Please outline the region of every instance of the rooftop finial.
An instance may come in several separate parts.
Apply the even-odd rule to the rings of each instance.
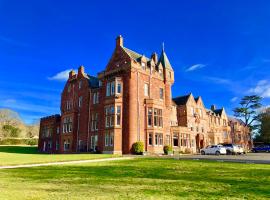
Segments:
[[[164,51],[165,47],[163,46],[165,46],[163,41],[162,43],[162,51]]]

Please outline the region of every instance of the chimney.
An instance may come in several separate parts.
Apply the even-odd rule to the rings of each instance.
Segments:
[[[78,75],[81,74],[79,75],[84,75],[84,66],[80,66],[78,69]]]
[[[155,52],[153,53],[152,53],[151,58],[151,60],[152,58],[155,63],[156,65],[158,61],[158,56],[156,52]]]
[[[211,105],[211,109],[212,111],[216,110],[216,106],[215,105]]]
[[[123,47],[123,38],[120,34],[116,39],[116,46],[120,46]]]
[[[76,74],[74,70],[71,70],[69,73],[69,80],[71,78]]]

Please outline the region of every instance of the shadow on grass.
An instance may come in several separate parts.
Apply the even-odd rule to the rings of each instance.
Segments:
[[[1,145],[0,148],[0,152],[8,153],[25,154],[39,154],[37,146],[15,146]]]
[[[85,185],[94,190],[103,186],[103,192],[116,193],[126,192],[127,186],[133,189],[129,193],[140,192],[145,195],[170,195],[176,197],[182,196],[191,197],[198,197],[202,196],[211,198],[216,197],[236,197],[241,198],[245,197],[252,198],[266,198],[270,197],[270,168],[267,166],[227,163],[222,163],[199,161],[182,161],[158,159],[137,159],[135,160],[110,162],[87,165],[56,166],[22,169],[14,169],[5,171],[12,177],[19,178],[26,182],[30,181],[39,184],[45,183],[62,184],[67,184],[75,188]],[[110,188],[113,184],[114,188]]]

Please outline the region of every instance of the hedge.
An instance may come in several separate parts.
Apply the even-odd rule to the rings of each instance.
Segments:
[[[37,145],[38,143],[38,139],[28,138],[3,138],[1,139],[0,137],[0,145]]]

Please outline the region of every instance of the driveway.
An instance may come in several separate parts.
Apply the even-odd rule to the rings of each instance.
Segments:
[[[173,157],[176,159],[181,159],[200,160],[213,160],[221,162],[230,162],[247,163],[270,164],[270,153],[247,153],[249,154],[241,155],[222,155],[218,156],[214,155],[176,155]]]

